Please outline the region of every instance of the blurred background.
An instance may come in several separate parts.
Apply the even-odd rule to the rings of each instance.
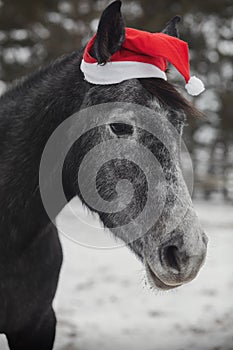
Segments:
[[[61,234],[64,256],[64,261],[55,306],[58,318],[58,328],[55,350],[124,350],[132,348],[136,350],[233,350],[233,303],[232,299],[233,281],[233,257],[232,253],[233,239],[233,217],[232,213],[233,195],[233,117],[232,113],[233,89],[233,68],[232,64],[233,48],[233,0],[123,0],[123,11],[127,26],[150,31],[161,31],[168,20],[176,14],[182,15],[183,19],[180,29],[181,38],[189,42],[192,72],[201,78],[206,86],[206,91],[200,96],[193,99],[193,103],[205,113],[206,117],[201,120],[190,118],[185,131],[185,140],[193,161],[195,176],[194,194],[196,207],[203,226],[210,239],[207,261],[197,278],[190,284],[169,293],[151,292],[144,284],[144,274],[142,266],[126,247],[119,249],[89,249],[79,244],[75,244]],[[0,94],[4,93],[11,82],[50,62],[60,56],[78,49],[85,44],[96,29],[101,12],[109,2],[105,0],[0,0]],[[97,218],[89,215],[75,198],[71,204],[81,219],[78,225],[73,222],[69,211],[65,208],[56,221],[61,232],[72,231],[74,238],[78,231],[84,235],[93,234],[98,235],[101,229]],[[175,70],[171,68],[170,79],[180,87],[184,95],[183,83]],[[8,349],[5,338],[0,337],[0,350]],[[102,230],[110,246],[116,242]]]
[[[194,195],[209,199],[219,196],[225,200],[233,202],[233,119],[232,112],[233,90],[233,67],[232,63],[233,53],[233,4],[231,0],[197,0],[193,1],[181,0],[123,0],[123,11],[127,26],[152,31],[160,31],[168,20],[176,14],[182,15],[183,21],[180,27],[181,38],[189,42],[192,68],[194,73],[204,81],[207,88],[206,92],[194,100],[195,105],[205,113],[207,119],[201,120],[188,119],[189,127],[185,131],[186,144],[192,156],[195,173],[195,188]],[[38,66],[46,64],[58,57],[78,49],[85,44],[97,27],[99,17],[102,11],[110,1],[102,0],[0,0],[0,94],[3,93],[9,83],[35,70]],[[172,68],[170,79],[179,84],[180,77]]]

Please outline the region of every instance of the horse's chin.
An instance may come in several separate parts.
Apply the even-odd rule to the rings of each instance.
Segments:
[[[155,288],[159,290],[170,290],[178,287],[182,285],[183,284],[168,284],[161,280],[151,268],[149,264],[145,262],[145,266],[147,279],[152,288]]]

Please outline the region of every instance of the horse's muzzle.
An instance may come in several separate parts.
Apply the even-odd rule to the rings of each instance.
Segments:
[[[184,244],[182,239],[178,237],[163,244],[158,249],[157,256],[153,262],[145,261],[146,271],[149,282],[158,288],[165,290],[177,287],[194,279],[198,273],[205,260],[207,248],[207,236],[203,233],[199,236],[196,244]]]

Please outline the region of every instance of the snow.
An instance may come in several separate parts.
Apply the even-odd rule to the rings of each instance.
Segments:
[[[31,57],[32,52],[30,47],[24,47],[16,46],[18,47],[13,47],[5,48],[3,51],[3,55],[4,61],[8,63],[8,64],[12,64],[16,62],[20,64],[24,64],[28,63],[28,62]]]
[[[58,320],[58,324],[55,350],[92,350],[96,349],[107,350],[124,350],[132,348],[136,350],[187,350],[228,350],[233,349],[233,300],[231,296],[233,285],[233,223],[232,206],[221,203],[196,202],[195,204],[201,221],[210,239],[207,260],[204,266],[195,280],[189,284],[173,291],[167,292],[150,291],[143,281],[144,274],[142,265],[126,247],[121,247],[109,249],[92,249],[73,242],[62,234],[61,236],[64,252],[64,262],[55,304]],[[116,246],[116,242],[103,230],[98,230],[99,224],[96,218],[84,211],[76,199],[72,204],[82,219],[79,225],[73,226],[66,207],[57,220],[61,230],[73,229],[73,238],[80,227],[85,235],[93,228],[105,235],[107,240],[112,242],[112,247]],[[0,343],[0,349],[8,349],[4,345]],[[83,223],[83,217],[91,226]]]

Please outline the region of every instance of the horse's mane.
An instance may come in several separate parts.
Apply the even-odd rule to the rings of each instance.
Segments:
[[[194,105],[181,95],[175,87],[170,83],[162,79],[156,78],[145,78],[139,79],[143,87],[159,100],[163,105],[168,106],[174,109],[179,110],[183,110],[186,115],[189,116],[199,117],[203,117],[203,113],[198,110]]]

